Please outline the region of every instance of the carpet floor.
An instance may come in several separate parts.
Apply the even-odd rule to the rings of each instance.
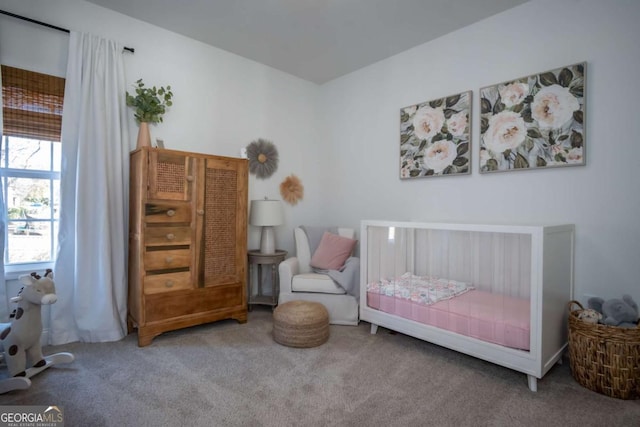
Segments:
[[[119,342],[94,344],[76,343],[44,348],[45,355],[63,351],[73,352],[75,360],[72,364],[53,367],[34,377],[31,389],[0,395],[0,405],[56,405],[63,408],[66,426],[469,426],[640,426],[640,400],[622,400],[610,398],[583,388],[571,377],[568,361],[553,368],[539,383],[536,394],[528,390],[526,375],[382,328],[373,336],[366,321],[355,327],[331,325],[329,341],[319,347],[303,349],[291,348],[276,344],[272,337],[272,311],[266,307],[255,307],[245,325],[229,320],[166,333],[157,337],[150,346],[139,349],[135,332]],[[6,378],[6,368],[1,368],[0,378]]]

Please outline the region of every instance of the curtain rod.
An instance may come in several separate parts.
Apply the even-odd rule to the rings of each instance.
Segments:
[[[6,15],[12,17],[36,24],[63,32],[70,33],[70,30],[43,22],[15,14],[2,10],[0,10],[0,14]],[[134,53],[136,49],[128,47],[124,47],[124,50]]]

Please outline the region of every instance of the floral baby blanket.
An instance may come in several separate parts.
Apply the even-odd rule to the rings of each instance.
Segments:
[[[476,288],[468,283],[431,276],[418,276],[407,272],[398,278],[389,280],[385,279],[367,284],[367,291],[409,300],[425,305],[430,305],[442,300],[449,299],[467,292]]]

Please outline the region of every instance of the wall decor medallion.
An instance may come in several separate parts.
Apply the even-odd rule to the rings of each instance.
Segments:
[[[277,170],[279,158],[277,149],[272,142],[262,139],[258,139],[252,142],[246,147],[247,153],[247,157],[249,161],[249,172],[260,179],[265,179],[271,176]]]
[[[400,179],[424,177],[463,174],[470,174],[470,148],[471,136],[470,132],[471,90],[458,94],[406,107],[400,110]]]
[[[303,199],[304,193],[304,187],[299,179],[296,175],[292,174],[286,178],[280,185],[280,192],[283,200],[292,205],[296,205],[298,201]]]
[[[481,173],[504,171],[581,165],[585,165],[585,81],[586,61],[498,84],[480,89],[480,131],[481,137],[479,159]]]

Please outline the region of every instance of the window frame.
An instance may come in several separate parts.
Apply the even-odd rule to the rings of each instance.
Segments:
[[[5,199],[5,209],[2,214],[5,220],[4,225],[4,257],[5,279],[17,278],[21,272],[53,268],[56,259],[57,241],[57,231],[60,219],[56,215],[54,210],[57,202],[55,188],[55,181],[61,181],[61,171],[56,169],[54,144],[60,141],[41,140],[7,135],[2,135],[1,147],[6,151],[4,157],[0,163],[0,182],[4,196],[8,194],[9,178],[21,178],[45,180],[49,180],[49,214],[47,219],[20,219],[20,222],[31,223],[46,223],[50,225],[49,251],[51,260],[44,261],[8,262],[9,254],[9,222],[18,222],[9,219],[7,202]],[[21,169],[8,167],[11,150],[10,138],[35,140],[50,144],[49,156],[49,163],[50,170],[34,169]]]

